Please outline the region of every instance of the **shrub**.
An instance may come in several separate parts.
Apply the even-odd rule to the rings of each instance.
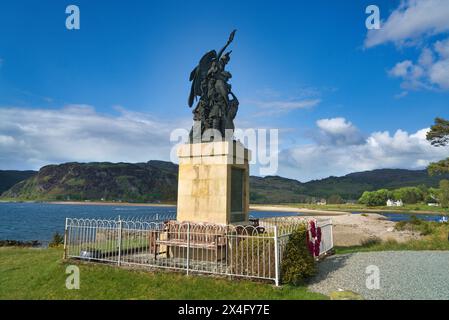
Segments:
[[[441,226],[440,224],[436,222],[424,221],[420,219],[413,215],[409,221],[401,221],[396,223],[395,228],[396,230],[401,231],[408,230],[406,231],[419,232],[422,236],[430,235],[436,232]]]
[[[382,243],[382,241],[379,237],[373,236],[370,237],[365,239],[364,238],[361,242],[361,245],[366,247],[370,247]]]
[[[434,231],[434,227],[429,223],[424,223],[420,229],[420,234],[423,235],[423,236],[432,234]]]
[[[57,232],[55,233],[54,234],[52,240],[49,244],[49,247],[57,247],[63,244],[64,242],[64,237]]]
[[[396,239],[392,238],[388,238],[385,242],[384,240],[384,245],[387,247],[397,246],[398,245],[398,241]]]
[[[267,278],[275,278],[275,257],[274,242],[272,237],[253,237],[249,236],[248,238],[238,237],[233,240],[230,247],[231,253],[228,259],[231,258],[230,265],[234,274],[241,274],[251,276],[255,276]]]
[[[281,265],[282,279],[283,282],[295,285],[300,285],[309,277],[315,275],[316,271],[315,261],[308,248],[306,240],[307,226],[305,225],[300,227],[292,233],[286,245]]]
[[[408,221],[403,220],[405,221],[401,221],[397,222],[395,226],[395,230],[400,231],[406,230],[407,222]]]
[[[439,184],[440,189],[439,190],[439,197],[442,209],[443,208],[448,208],[449,206],[449,181],[445,179],[443,180],[441,180]]]

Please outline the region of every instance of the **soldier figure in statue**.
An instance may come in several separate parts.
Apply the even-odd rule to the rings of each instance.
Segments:
[[[190,133],[190,138],[191,142],[205,142],[221,140],[225,138],[229,138],[229,131],[233,132],[234,128],[233,121],[236,115],[239,103],[237,98],[231,90],[231,86],[228,82],[233,75],[224,69],[230,60],[230,55],[232,51],[222,54],[233,41],[236,30],[231,33],[225,46],[217,54],[215,50],[210,51],[203,56],[200,61],[198,66],[191,72],[189,79],[192,83],[190,94],[188,101],[189,107],[192,107],[195,100],[199,97],[199,100],[193,112],[194,124]],[[228,98],[231,94],[232,99]]]

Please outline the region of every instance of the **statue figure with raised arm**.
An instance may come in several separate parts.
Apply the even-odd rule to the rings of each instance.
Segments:
[[[232,77],[231,73],[225,70],[226,66],[230,60],[231,51],[224,53],[233,40],[237,30],[233,30],[226,44],[218,53],[214,50],[208,52],[201,58],[197,67],[191,72],[189,80],[192,82],[188,103],[191,108],[199,96],[199,100],[193,111],[194,117],[194,125],[190,133],[190,139],[198,142],[220,140],[224,139],[226,130],[234,130],[234,126],[233,121],[236,115],[238,107],[238,100],[231,90],[231,86],[228,82]],[[232,100],[228,97],[232,95]]]

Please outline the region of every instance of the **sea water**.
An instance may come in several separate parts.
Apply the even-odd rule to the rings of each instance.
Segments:
[[[0,203],[0,240],[19,240],[23,241],[36,240],[43,242],[48,242],[56,231],[63,235],[65,222],[65,218],[84,218],[117,219],[120,215],[121,219],[139,218],[154,219],[158,215],[175,217],[176,213],[176,206],[142,206],[108,205],[66,204],[36,203]],[[249,213],[254,218],[289,216],[294,216],[298,215],[297,213],[262,211],[253,211]],[[390,220],[394,221],[409,220],[412,214],[394,213],[382,213]],[[437,215],[418,215],[420,219],[431,221],[437,221],[442,217]]]

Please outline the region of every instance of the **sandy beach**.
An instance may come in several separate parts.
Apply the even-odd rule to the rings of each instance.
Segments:
[[[420,235],[409,231],[399,231],[395,230],[395,222],[388,220],[382,215],[374,213],[370,213],[368,214],[352,214],[325,216],[321,215],[316,217],[318,220],[327,218],[332,219],[333,226],[334,244],[336,246],[349,246],[360,245],[364,240],[375,237],[384,241],[389,240],[395,240],[398,242],[405,242],[412,239],[416,239],[420,238]]]
[[[321,210],[302,208],[291,207],[282,205],[250,205],[250,210],[261,211],[289,212],[300,213],[307,216],[312,215],[314,216],[321,215],[331,216],[336,215],[345,215],[349,213],[343,211],[325,210]]]
[[[333,224],[334,245],[339,246],[349,246],[360,245],[364,240],[375,237],[385,240],[393,239],[399,242],[403,242],[421,237],[408,231],[397,231],[394,229],[396,222],[387,220],[385,216],[375,213],[352,214],[347,212],[339,211],[315,210],[311,209],[290,207],[281,205],[250,205],[251,210],[265,211],[294,212],[300,213],[304,216],[314,217],[318,220],[323,219],[331,219]]]

